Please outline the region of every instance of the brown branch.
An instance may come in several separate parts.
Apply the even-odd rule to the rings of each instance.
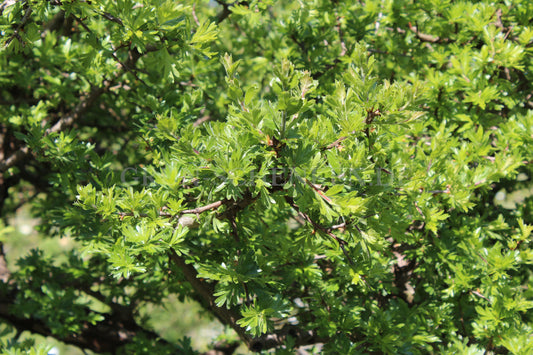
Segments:
[[[201,355],[229,355],[233,354],[240,344],[240,342],[236,341],[228,343],[223,343],[215,344],[213,349],[206,352]]]
[[[196,14],[196,3],[193,3],[192,10],[192,15],[195,22],[197,26],[200,26],[200,22]]]
[[[125,321],[121,319],[114,314],[104,314],[104,319],[96,324],[92,324],[89,322],[83,322],[81,328],[80,332],[72,333],[62,336],[53,333],[49,326],[41,319],[33,317],[26,317],[22,314],[12,312],[11,309],[16,302],[18,291],[13,289],[11,292],[0,295],[0,317],[15,327],[19,332],[28,331],[45,336],[51,336],[65,343],[97,352],[107,352],[116,353],[118,349],[126,345],[134,342],[142,334],[148,338],[159,344],[168,345],[168,342],[161,338],[155,333],[144,329],[134,322]],[[92,312],[88,307],[87,312]]]
[[[22,39],[19,34],[19,33],[23,28],[28,21],[32,12],[32,8],[26,5],[27,7],[25,11],[25,13],[21,21],[17,27],[12,35],[7,40],[4,47],[7,48],[14,38],[16,38],[20,41],[23,46],[24,44],[23,42],[22,44]]]
[[[24,147],[19,150],[11,155],[6,159],[4,161],[0,162],[0,173],[4,172],[11,167],[15,165],[24,158],[25,158],[29,151],[29,147]]]
[[[315,330],[302,330],[296,326],[286,325],[280,330],[276,332],[268,334],[265,334],[259,338],[253,339],[249,346],[250,350],[258,352],[274,348],[277,348],[285,344],[289,338],[293,338],[296,347],[307,345],[320,343],[329,341],[328,339],[319,337]]]
[[[192,209],[182,210],[175,214],[161,211],[159,213],[159,217],[173,218],[177,218],[185,214],[200,214],[207,211],[212,210],[216,210],[221,206],[230,202],[230,200],[220,200],[213,203],[200,207]],[[118,212],[118,214],[121,218],[129,216],[131,217],[136,215],[132,212]],[[150,215],[146,213],[141,213],[137,215],[140,217],[147,217]]]
[[[257,338],[253,338],[246,333],[245,329],[239,326],[237,322],[241,317],[236,309],[228,309],[224,307],[218,307],[215,302],[214,289],[213,285],[198,278],[198,272],[191,264],[187,264],[184,258],[180,256],[172,249],[170,249],[170,257],[173,263],[181,269],[186,279],[205,304],[222,323],[231,327],[252,351],[260,351],[275,348],[285,344],[288,337],[292,337],[295,341],[297,347],[326,341],[328,339],[319,338],[314,330],[305,331],[295,326],[291,326],[287,325],[281,329],[261,336]]]
[[[204,212],[210,210],[216,209],[225,203],[229,200],[223,200],[225,201],[220,200],[202,207],[200,207],[193,209],[186,210],[179,212],[182,214],[199,214]]]
[[[231,12],[229,9],[230,5],[225,3],[224,2],[220,0],[216,0],[217,3],[223,7],[223,8],[216,17],[217,19],[217,24],[218,24],[225,20],[231,13]]]
[[[334,225],[332,226],[327,229],[328,230],[332,231],[330,230],[341,229],[346,228],[347,224],[348,223],[340,223],[342,224]]]
[[[43,29],[44,27],[44,30],[52,32],[53,31],[57,31],[61,29],[64,26],[65,22],[65,12],[64,10],[60,10],[59,12],[55,14],[51,20],[44,24]]]
[[[329,150],[336,147],[339,147],[342,142],[346,139],[348,138],[348,136],[344,136],[338,139],[334,142],[323,148],[321,149],[324,150]]]
[[[222,323],[231,326],[243,341],[248,345],[251,341],[251,337],[246,333],[245,329],[239,326],[237,322],[241,317],[239,313],[234,309],[228,309],[225,307],[218,307],[215,302],[214,289],[213,285],[200,279],[196,270],[191,264],[187,264],[184,258],[178,255],[175,250],[171,248],[169,253],[170,258],[175,265],[180,268],[187,280],[204,303]]]
[[[300,49],[300,50],[305,58],[307,58],[307,61],[311,60],[310,59],[308,55],[308,49],[305,44],[305,43],[299,40],[294,33],[291,33],[289,37]]]
[[[72,125],[75,121],[79,119],[96,100],[99,97],[110,88],[113,82],[121,76],[123,71],[115,76],[112,80],[104,81],[104,85],[101,87],[92,86],[90,93],[85,97],[80,102],[71,113],[60,119],[51,127],[45,131],[45,135],[58,132],[68,126]],[[25,146],[20,149],[11,155],[4,161],[0,163],[0,173],[4,172],[11,167],[17,164],[29,155],[30,151],[29,146]],[[128,59],[128,65],[135,64],[140,57],[140,55],[136,50],[132,50]]]
[[[365,119],[365,123],[367,126],[364,130],[365,134],[368,139],[370,133],[368,125],[370,125],[373,121],[375,117],[377,117],[381,116],[381,113],[379,109],[375,109],[371,108],[373,109],[367,110],[367,114]],[[327,150],[334,149],[332,148],[340,147],[342,142],[348,138],[350,137],[348,136],[342,136],[334,142],[321,149],[322,151]],[[356,132],[354,131],[353,131],[348,134],[353,134]]]
[[[405,255],[400,253],[394,250],[393,253],[396,258],[396,262],[393,266],[392,269],[394,276],[394,286],[398,288],[396,295],[398,297],[405,301],[409,306],[413,306],[414,290],[413,286],[411,284],[411,280],[414,275],[413,271],[419,264],[414,260],[408,260]]]
[[[11,274],[8,268],[7,262],[4,251],[3,243],[0,243],[0,280],[5,283],[7,283]]]
[[[469,293],[474,295],[487,301],[490,303],[491,303],[490,299],[489,299],[485,296],[479,292],[479,288],[478,290],[470,290]]]
[[[176,213],[171,213],[160,211],[158,215],[161,217],[172,218],[177,218],[185,214],[199,214],[211,210],[215,210],[223,205],[228,208],[224,211],[216,216],[220,219],[229,218],[253,203],[259,196],[253,197],[249,191],[246,191],[240,200],[220,200],[207,205],[196,208],[183,210]],[[122,218],[135,216],[134,212],[117,212],[118,216]],[[270,189],[270,193],[282,188],[283,184],[281,186],[277,186]],[[144,218],[150,215],[146,213],[141,213],[137,215]]]
[[[448,38],[442,38],[438,36],[435,36],[419,32],[417,26],[413,26],[409,23],[409,29],[415,34],[417,38],[423,42],[434,43],[448,43],[453,42]],[[399,28],[393,29],[395,28],[386,27],[386,29],[390,31],[394,31],[400,34],[404,34],[407,32],[405,29]]]
[[[11,6],[15,4],[16,0],[5,0],[0,6],[0,16],[4,15],[3,14],[3,11],[9,6]]]
[[[76,107],[70,114],[60,119],[51,127],[45,131],[45,135],[49,135],[51,133],[55,133],[60,131],[66,127],[72,125],[73,122],[77,120],[100,95],[108,89],[112,82],[106,82],[103,87],[93,87],[91,91]],[[11,155],[4,161],[0,163],[0,173],[4,172],[11,167],[19,163],[29,155],[30,151],[29,146],[25,146],[20,149]]]
[[[109,13],[105,12],[103,12],[102,11],[101,16],[108,20],[116,23],[122,26],[123,26],[123,23],[121,19],[114,16]]]
[[[237,224],[235,215],[231,215],[229,219],[230,219],[231,231],[232,234],[236,243],[239,245],[241,243],[239,235],[237,229]],[[237,251],[240,255],[240,249],[239,249]]]
[[[83,349],[88,349],[100,353],[121,353],[123,347],[136,342],[140,336],[151,341],[152,346],[162,346],[168,351],[172,344],[163,339],[155,332],[145,329],[136,322],[134,306],[128,306],[110,301],[108,297],[92,289],[94,285],[100,285],[100,280],[93,280],[86,282],[79,279],[72,279],[72,275],[59,273],[49,275],[56,280],[66,281],[60,286],[79,290],[93,297],[111,308],[111,313],[99,313],[104,319],[94,324],[84,321],[80,323],[80,330],[63,336],[57,336],[44,319],[12,312],[13,307],[18,301],[21,291],[14,287],[15,283],[3,279],[6,290],[0,294],[0,318],[15,327],[18,332],[28,331],[45,336],[53,337],[67,344],[73,345]],[[237,342],[219,344],[204,354],[232,354],[237,347]],[[97,313],[85,306],[84,314]],[[48,280],[42,280],[44,285]],[[121,287],[120,283],[116,286]]]
[[[491,24],[493,24],[497,27],[501,28],[503,31],[504,27],[502,20],[502,15],[503,13],[501,8],[498,8],[493,15],[493,17],[496,16],[496,20]]]
[[[347,50],[345,43],[344,38],[343,32],[341,26],[341,15],[340,17],[336,8],[335,12],[336,22],[335,29],[338,34],[341,47],[341,51],[338,57],[342,57],[346,54]]]
[[[111,80],[103,81],[104,85],[100,87],[93,86],[89,94],[84,97],[74,110],[64,117],[60,119],[51,127],[45,131],[45,135],[52,133],[56,133],[69,126],[70,126],[82,116],[88,109],[103,93],[108,91],[115,81],[119,79],[124,73],[135,67],[135,65],[142,55],[135,47],[129,51],[128,59],[123,65],[123,70],[115,75]],[[30,154],[30,150],[28,146],[24,146],[0,163],[0,174],[19,163]],[[157,47],[148,44],[144,53],[156,51]]]
[[[215,0],[218,4],[222,6],[223,8],[217,16],[216,15],[217,20],[217,24],[221,23],[223,21],[227,18],[228,18],[231,13],[231,12],[230,8],[236,5],[248,5],[248,1],[236,1],[232,3],[228,4],[221,0]]]
[[[197,127],[208,121],[212,119],[212,116],[208,115],[204,115],[196,120],[193,124],[194,127]]]
[[[436,43],[447,43],[451,41],[447,38],[442,38],[438,36],[435,36],[427,34],[421,33],[416,26],[409,25],[410,30],[414,33],[415,33],[416,37],[423,42]]]
[[[50,128],[46,130],[46,135],[53,133],[56,133],[69,126],[70,126],[81,117],[81,115],[87,111],[87,110],[96,100],[99,97],[106,91],[107,91],[112,84],[113,81],[104,81],[104,85],[101,87],[92,87],[91,92],[84,98],[82,100],[70,114],[59,120]]]
[[[295,339],[296,346],[314,344],[324,340],[318,338],[315,331],[305,331],[295,326],[287,326],[281,329],[254,339],[241,327],[237,323],[241,316],[236,308],[229,309],[217,306],[215,301],[214,290],[214,284],[207,282],[202,279],[198,278],[198,273],[194,267],[186,262],[183,256],[178,255],[174,249],[170,249],[169,254],[170,259],[183,273],[185,277],[202,301],[205,306],[224,324],[230,326],[246,344],[250,350],[257,351],[265,350],[278,347],[284,344],[289,336]],[[217,218],[230,218],[233,228],[236,228],[235,217],[237,212],[241,211],[254,202],[257,198],[252,198],[251,193],[247,191],[240,200],[228,200],[218,201],[202,207],[181,211],[181,213],[200,213],[217,208],[223,205],[227,206],[227,210],[218,215]],[[335,236],[329,232],[339,243],[347,243]],[[272,193],[280,188],[274,187],[271,191]],[[340,228],[343,226],[339,225],[331,228]],[[307,216],[312,223],[311,219]]]
[[[148,88],[150,88],[150,86],[142,79],[138,76],[135,66],[128,62],[124,63],[120,60],[116,54],[116,51],[120,48],[124,47],[124,45],[123,45],[116,48],[113,48],[111,55],[115,61],[119,63],[121,65],[125,72],[129,72],[139,81]],[[73,16],[80,25],[89,33],[94,35],[93,31],[84,23],[82,19],[74,15]],[[121,22],[120,20],[120,24],[122,24]],[[147,51],[151,51],[153,50],[149,50]]]
[[[320,231],[328,236],[338,243],[340,248],[350,264],[353,265],[353,261],[351,257],[348,253],[346,249],[347,242],[341,238],[332,233],[333,228],[327,228],[322,226],[317,223],[308,215],[300,210],[300,208],[295,202],[293,198],[289,196],[285,196],[286,202],[305,219],[308,223],[312,225],[314,229]]]

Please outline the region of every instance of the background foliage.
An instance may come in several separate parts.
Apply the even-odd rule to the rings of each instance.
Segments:
[[[141,311],[166,299],[195,301],[234,333],[214,342],[211,349],[231,354],[241,342],[254,351],[273,349],[282,354],[303,346],[326,353],[502,353],[529,354],[533,350],[531,313],[533,200],[530,196],[511,210],[493,202],[497,192],[526,189],[532,173],[533,114],[531,57],[533,5],[527,1],[464,2],[438,1],[235,1],[22,1],[6,0],[0,6],[0,118],[0,205],[3,222],[0,273],[0,318],[13,329],[44,335],[96,352],[127,353],[194,353],[188,340],[163,339],[150,325],[149,316]],[[71,238],[77,246],[53,257],[37,247],[15,260],[10,219],[23,206],[30,207],[42,239]],[[10,353],[31,346],[15,339],[1,344]]]

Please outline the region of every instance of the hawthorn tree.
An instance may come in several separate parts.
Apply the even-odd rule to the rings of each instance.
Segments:
[[[159,304],[169,295],[195,301],[236,334],[235,341],[215,344],[213,350],[228,354],[241,342],[253,351],[272,350],[287,354],[304,345],[308,351],[336,354],[506,353],[527,354],[533,352],[532,329],[532,197],[510,210],[494,203],[496,192],[525,189],[533,172],[532,1],[324,1],[193,1],[150,0],[134,1],[5,0],[0,4],[0,157],[0,206],[3,223],[2,242],[8,251],[11,233],[7,221],[21,206],[30,205],[42,239],[70,237],[81,245],[58,261],[35,247],[8,268],[9,252],[0,259],[0,319],[14,329],[48,336],[99,353],[196,353],[185,340],[174,345],[157,334],[138,313],[142,306]],[[10,349],[25,349],[14,341]]]

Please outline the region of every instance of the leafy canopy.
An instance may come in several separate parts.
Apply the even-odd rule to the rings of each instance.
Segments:
[[[1,174],[0,207],[5,226],[20,206],[30,206],[43,238],[71,238],[77,246],[54,259],[38,248],[10,261],[11,228],[2,231],[1,303],[0,318],[19,332],[27,330],[98,352],[143,353],[194,352],[187,338],[175,343],[164,339],[139,315],[144,306],[161,304],[166,297],[195,300],[236,335],[212,345],[231,353],[240,342],[253,351],[274,349],[281,354],[305,345],[308,351],[331,353],[529,353],[533,351],[531,315],[533,200],[530,196],[510,210],[494,202],[498,191],[525,191],[532,172],[533,131],[531,50],[533,5],[527,1],[470,2],[430,1],[216,1],[4,1],[0,6]],[[17,351],[29,344],[2,343],[2,348]]]

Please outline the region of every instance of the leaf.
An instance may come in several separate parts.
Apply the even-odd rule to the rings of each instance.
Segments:
[[[207,49],[207,45],[216,40],[219,31],[217,26],[214,22],[205,22],[201,23],[192,37],[190,43],[193,47],[201,51],[205,56],[210,57],[215,54]]]

